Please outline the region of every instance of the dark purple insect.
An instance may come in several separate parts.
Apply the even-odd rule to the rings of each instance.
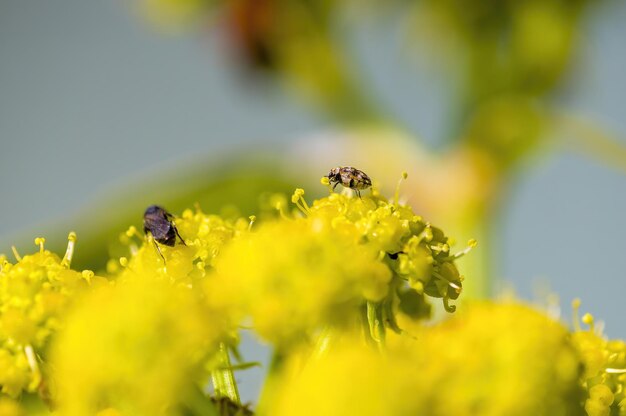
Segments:
[[[156,205],[151,205],[146,210],[144,214],[143,228],[146,235],[151,234],[158,252],[163,257],[160,249],[157,243],[172,247],[175,246],[177,236],[184,246],[186,243],[180,235],[176,226],[172,221],[174,216],[161,207]]]

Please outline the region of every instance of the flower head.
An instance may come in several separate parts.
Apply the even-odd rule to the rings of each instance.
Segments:
[[[134,227],[130,227],[126,232],[120,236],[120,240],[126,248],[126,260],[121,261],[126,264],[120,269],[118,259],[109,260],[109,272],[118,275],[122,280],[131,279],[135,276],[150,274],[159,279],[163,279],[186,285],[193,285],[206,276],[206,271],[211,269],[219,252],[225,244],[242,233],[247,232],[249,221],[242,218],[234,220],[227,220],[215,215],[204,214],[197,206],[194,212],[189,209],[184,211],[181,217],[174,220],[185,244],[177,244],[173,247],[159,244],[150,236],[143,236]]]
[[[390,345],[384,355],[369,347],[359,339],[347,341],[308,362],[301,371],[287,371],[280,382],[281,389],[268,413],[277,416],[298,414],[307,415],[402,415],[415,414],[444,415],[569,415],[580,414],[578,378],[580,361],[564,327],[541,313],[522,305],[485,303],[474,305],[434,327],[424,329],[416,340]]]
[[[441,230],[432,226],[413,213],[410,207],[386,200],[375,192],[370,196],[359,198],[334,193],[309,205],[304,197],[305,190],[298,188],[290,198],[300,212],[289,218],[279,206],[282,218],[255,227],[252,232],[233,242],[217,260],[215,290],[224,299],[233,300],[243,316],[250,316],[260,335],[276,344],[289,343],[296,339],[304,339],[325,327],[357,323],[367,307],[383,315],[379,321],[399,331],[395,318],[399,312],[420,320],[430,312],[425,296],[442,297],[447,310],[454,311],[447,301],[458,297],[462,287],[462,279],[454,263],[461,254],[451,255],[448,239]]]
[[[279,221],[262,224],[253,233],[235,241],[222,253],[217,264],[217,275],[213,284],[216,292],[224,299],[229,299],[236,303],[243,314],[251,316],[256,330],[263,337],[277,344],[288,342],[332,323],[339,324],[358,318],[359,307],[367,299],[377,301],[386,296],[388,283],[391,277],[390,272],[377,258],[377,252],[368,247],[355,244],[352,239],[334,231],[321,222],[298,220]]]
[[[452,254],[449,239],[440,228],[435,227],[413,212],[410,206],[398,204],[397,196],[394,201],[389,201],[374,191],[371,196],[363,198],[352,198],[344,194],[333,194],[315,201],[309,210],[306,206],[303,211],[309,221],[321,221],[342,235],[350,236],[357,244],[369,247],[381,254],[381,259],[388,267],[397,281],[404,282],[418,295],[442,298],[446,309],[451,312],[455,310],[449,303],[449,299],[457,299],[461,292],[463,279],[454,262],[476,244],[472,240],[468,249],[456,254]],[[406,290],[406,285],[400,284],[396,287]]]
[[[119,283],[114,286],[103,288],[93,293],[68,317],[67,326],[54,345],[53,361],[60,411],[66,415],[82,415],[116,411],[120,414],[139,415],[176,414],[177,406],[184,405],[187,392],[195,390],[196,383],[203,384],[208,374],[207,360],[229,328],[224,313],[209,306],[194,290],[147,276]]]
[[[5,259],[0,268],[0,382],[2,392],[14,397],[24,391],[35,392],[42,385],[41,361],[46,359],[48,345],[51,338],[63,325],[68,306],[72,303],[76,294],[104,283],[106,279],[96,276],[90,271],[79,272],[69,269],[76,239],[75,233],[70,233],[67,252],[63,259],[44,248],[45,239],[39,237],[34,241],[40,247],[39,252],[22,257],[14,250],[18,261],[14,265]]]
[[[607,416],[611,414],[626,414],[626,343],[622,340],[608,340],[595,328],[593,316],[587,313],[582,317],[582,321],[589,326],[588,330],[581,329],[578,319],[578,310],[580,306],[580,300],[576,299],[573,303],[575,322],[575,330],[572,336],[573,343],[580,352],[584,365],[584,372],[581,378],[581,384],[587,391],[587,397],[585,403],[585,410],[589,416]]]
[[[120,238],[128,255],[109,261],[108,270],[115,278],[115,285],[98,291],[89,296],[69,315],[67,327],[54,346],[54,362],[59,405],[64,414],[77,415],[102,413],[140,415],[177,414],[178,409],[186,406],[187,394],[205,383],[209,373],[219,362],[214,358],[222,341],[231,344],[236,341],[235,324],[232,319],[233,313],[220,307],[214,294],[207,290],[206,272],[213,268],[215,259],[225,244],[248,229],[248,220],[228,221],[214,215],[206,215],[198,209],[184,211],[182,216],[173,219],[183,241],[170,246],[155,241],[151,235],[143,236],[132,226]]]

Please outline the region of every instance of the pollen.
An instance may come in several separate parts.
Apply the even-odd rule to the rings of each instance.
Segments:
[[[304,190],[300,188],[297,188],[294,192],[291,198],[292,203],[297,203],[304,194]]]
[[[193,218],[194,214],[192,210],[190,209],[185,209],[182,214],[182,218],[186,220],[189,220]],[[199,207],[198,208],[199,210]]]
[[[40,253],[43,253],[44,251],[45,238],[41,237],[38,237],[34,239],[35,245],[38,245],[40,249]]]
[[[585,313],[582,317],[582,322],[588,325],[593,328],[594,320],[594,319],[593,315],[589,313]]]
[[[81,274],[84,279],[89,283],[91,282],[91,280],[94,276],[95,275],[93,271],[89,270],[83,270]]]
[[[134,237],[136,236],[141,238],[141,236],[135,226],[130,226],[126,232],[125,231],[125,235],[129,238]]]
[[[69,268],[71,264],[72,258],[73,257],[75,244],[77,240],[77,237],[76,233],[72,231],[68,235],[68,243],[65,254],[62,261],[62,265]]]
[[[303,189],[299,188],[297,188],[294,192],[291,198],[291,200],[303,214],[308,215],[310,210],[310,209],[306,201],[303,197],[305,193]]]

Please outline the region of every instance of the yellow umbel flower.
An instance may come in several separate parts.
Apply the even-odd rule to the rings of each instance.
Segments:
[[[204,368],[210,355],[214,351],[228,329],[226,314],[211,307],[193,290],[145,275],[95,292],[84,300],[68,318],[66,329],[61,334],[52,351],[60,414],[74,416],[95,414],[99,411],[109,412],[102,414],[139,415],[179,414],[176,406],[184,406],[186,397],[207,380],[209,369]]]
[[[184,408],[188,393],[204,385],[212,370],[232,373],[231,368],[217,370],[217,366],[228,366],[228,349],[237,343],[235,312],[218,307],[217,297],[207,289],[206,275],[224,245],[249,229],[249,221],[242,219],[230,221],[215,215],[206,215],[197,206],[195,211],[187,210],[173,220],[183,241],[177,240],[174,246],[159,244],[150,235],[144,236],[133,226],[120,236],[121,247],[114,248],[123,256],[109,260],[107,268],[117,285],[87,297],[70,317],[67,329],[55,345],[55,361],[60,405],[64,414],[77,415],[94,413],[145,415],[163,414],[167,408],[168,414],[176,414],[178,406]]]
[[[414,213],[410,206],[400,205],[396,200],[391,202],[375,192],[373,195],[363,198],[353,198],[344,194],[334,194],[315,201],[310,209],[303,209],[310,221],[323,221],[343,235],[349,235],[357,243],[368,246],[384,255],[384,261],[396,277],[407,282],[419,294],[443,298],[446,309],[453,312],[455,308],[448,304],[448,299],[456,299],[461,292],[463,279],[453,262],[468,251],[451,255],[449,240],[440,229],[433,226]],[[472,240],[470,249],[476,244]]]
[[[120,259],[109,260],[108,271],[122,279],[131,279],[135,276],[150,274],[157,278],[163,279],[185,285],[192,286],[206,276],[206,272],[213,267],[215,259],[223,245],[239,235],[248,231],[249,223],[247,219],[226,220],[216,215],[204,214],[198,206],[194,211],[189,209],[184,211],[181,217],[174,220],[177,227],[186,244],[178,243],[172,248],[161,244],[158,252],[152,238],[140,234],[135,227],[131,227],[119,237],[123,245],[128,247],[121,262],[124,267],[120,268]]]
[[[376,251],[366,246],[354,244],[353,239],[337,232],[320,221],[309,221],[298,219],[266,223],[260,226],[254,232],[231,243],[218,259],[216,267],[218,273],[213,280],[214,296],[236,304],[243,314],[251,316],[256,331],[264,338],[276,344],[284,344],[307,335],[324,326],[345,324],[359,317],[359,307],[367,300],[378,301],[386,296],[388,283],[391,277],[389,270],[378,260]]]
[[[606,340],[595,327],[593,316],[589,314],[583,315],[582,322],[590,326],[588,330],[582,330],[579,323],[578,312],[581,300],[577,299],[573,301],[575,331],[572,335],[573,341],[582,356],[585,371],[581,378],[582,386],[586,389],[588,394],[585,403],[585,410],[589,416],[626,415],[626,343],[622,340]]]
[[[66,310],[76,293],[107,281],[88,270],[81,272],[69,269],[77,236],[70,232],[67,251],[63,259],[44,248],[45,238],[36,238],[35,242],[40,248],[37,253],[21,257],[14,248],[17,261],[14,265],[5,259],[0,268],[0,382],[2,392],[14,397],[24,391],[35,392],[42,384],[42,362],[47,356],[47,345],[52,335],[62,327]]]
[[[398,317],[416,321],[430,317],[431,307],[428,297],[442,298],[445,310],[452,313],[457,308],[449,302],[458,298],[462,290],[462,278],[454,262],[469,251],[476,243],[471,240],[468,248],[452,255],[448,237],[440,230],[416,215],[410,207],[399,203],[399,185],[408,176],[404,173],[399,183],[393,200],[386,199],[374,189],[371,195],[357,198],[348,193],[339,194],[331,193],[328,197],[317,200],[309,207],[304,197],[304,191],[298,188],[291,198],[307,220],[312,223],[320,223],[358,245],[378,252],[378,260],[388,268],[392,276],[389,282],[387,294],[378,301],[368,301],[366,314],[372,339],[383,345],[387,327],[398,333],[402,331],[398,323]],[[328,185],[328,181],[323,178],[322,184]]]
[[[463,280],[453,262],[466,252],[451,254],[448,239],[443,232],[427,223],[407,206],[400,205],[396,199],[390,202],[375,192],[370,196],[357,198],[344,194],[333,194],[315,201],[310,205],[305,201],[303,189],[296,189],[291,200],[301,212],[291,217],[284,212],[282,203],[276,205],[282,216],[272,223],[262,224],[249,234],[233,243],[218,260],[215,290],[224,300],[232,300],[243,316],[250,316],[259,335],[276,344],[287,344],[296,339],[304,339],[328,326],[354,325],[362,317],[366,317],[372,338],[379,343],[384,343],[386,326],[401,332],[395,317],[401,312],[414,320],[429,316],[430,308],[426,296],[443,298],[445,309],[455,311],[449,300],[459,297]]]
[[[433,328],[425,328],[416,340],[390,345],[384,354],[366,346],[360,339],[349,341],[310,359],[301,371],[288,370],[266,412],[272,416],[301,415],[344,415],[353,414],[362,416],[449,415],[520,415],[547,415],[566,416],[582,414],[578,382],[580,361],[564,326],[523,304],[475,304]]]

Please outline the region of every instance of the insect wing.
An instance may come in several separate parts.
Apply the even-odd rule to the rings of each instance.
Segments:
[[[371,181],[369,177],[364,172],[355,169],[354,174],[354,187],[358,189],[365,189],[371,186]]]
[[[144,218],[144,231],[149,232],[153,235],[154,239],[158,241],[168,238],[170,233],[171,223],[163,216],[156,214],[154,215],[146,215]]]
[[[352,187],[353,183],[353,175],[352,168],[342,168],[340,172],[341,176],[341,184],[347,187]]]

